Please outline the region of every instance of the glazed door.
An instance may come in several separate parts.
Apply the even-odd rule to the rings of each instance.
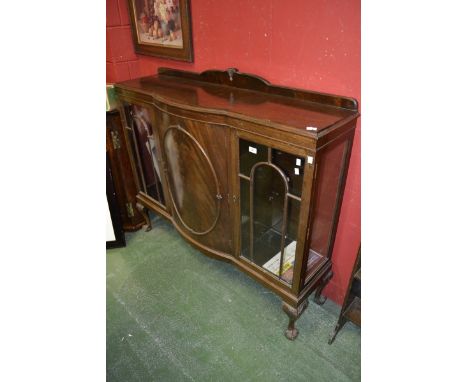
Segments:
[[[238,168],[240,204],[239,208],[240,222],[240,253],[241,259],[256,268],[264,271],[266,275],[291,287],[293,283],[296,259],[300,262],[300,255],[303,250],[304,219],[301,215],[301,207],[303,195],[303,183],[306,173],[310,177],[305,155],[295,154],[273,147],[268,144],[262,144],[250,139],[238,138]]]
[[[140,191],[144,193],[157,203],[159,207],[166,209],[166,199],[163,189],[163,181],[160,144],[158,127],[155,123],[154,110],[152,107],[135,103],[130,103],[124,102],[124,109],[127,122],[131,130],[127,134],[135,162]]]
[[[229,128],[221,125],[205,123],[200,121],[180,117],[160,112],[157,117],[161,128],[162,150],[164,154],[165,168],[174,221],[178,228],[188,235],[192,241],[208,250],[213,250],[227,254],[232,254],[232,237],[228,195],[229,185],[228,181],[229,177],[228,167],[229,159]]]

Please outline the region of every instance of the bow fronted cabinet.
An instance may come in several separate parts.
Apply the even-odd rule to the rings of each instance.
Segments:
[[[116,84],[116,92],[120,101],[121,113],[125,116],[126,144],[131,155],[135,181],[138,185],[137,208],[146,215],[147,230],[152,226],[147,214],[148,209],[168,219],[188,242],[205,254],[233,264],[282,298],[283,309],[290,319],[285,337],[292,340],[299,334],[294,324],[307,306],[309,294],[315,292],[314,301],[323,303],[322,290],[332,276],[331,257],[358,113],[358,105],[355,99],[273,85],[258,76],[241,73],[235,68],[224,71],[212,70],[199,73],[160,68],[157,75],[128,81]]]

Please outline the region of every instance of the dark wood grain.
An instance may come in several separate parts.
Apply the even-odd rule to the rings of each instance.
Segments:
[[[158,76],[153,76],[127,81],[118,85],[120,89],[144,94],[161,101],[181,107],[188,107],[192,109],[208,111],[230,115],[250,121],[276,125],[280,128],[300,134],[316,137],[320,131],[326,129],[343,120],[357,117],[357,101],[343,97],[327,95],[320,93],[295,91],[292,97],[282,94],[276,94],[271,90],[279,87],[267,87],[268,92],[257,89],[249,90],[241,87],[222,85],[168,75],[176,71],[170,71]],[[322,98],[328,102],[325,103],[318,102]],[[307,130],[307,127],[313,127],[317,130]]]
[[[358,111],[358,104],[356,100],[352,98],[294,88],[273,85],[261,77],[253,74],[239,72],[237,68],[231,68],[223,71],[219,70],[208,70],[201,73],[197,73],[185,71],[175,70],[168,68],[159,68],[157,73],[161,76],[167,76],[225,86],[253,91],[285,97],[290,99],[306,101],[326,105],[349,109],[349,110]]]
[[[180,118],[160,112],[158,122],[162,138],[166,177],[168,179],[170,196],[175,212],[174,218],[181,228],[185,229],[192,238],[200,243],[223,252],[230,253],[232,244],[231,235],[229,203],[228,202],[229,129],[223,126],[203,123],[186,118]],[[210,144],[216,141],[216,145]]]
[[[206,71],[200,74],[164,68],[159,70],[159,75],[124,82],[116,85],[116,91],[123,105],[144,105],[151,109],[151,124],[158,148],[157,163],[164,169],[161,179],[165,204],[160,203],[149,195],[141,184],[136,198],[141,205],[168,219],[189,243],[207,255],[231,263],[281,297],[290,321],[286,335],[290,340],[297,336],[296,320],[307,306],[307,300],[311,293],[316,292],[316,301],[322,302],[321,292],[333,274],[331,258],[357,119],[359,115],[357,102],[351,98],[276,86],[255,75],[244,74],[232,69]],[[245,195],[259,195],[263,206],[250,204],[250,210],[256,207],[261,224],[273,224],[273,217],[283,222],[277,232],[281,270],[284,259],[286,236],[295,241],[294,264],[288,271],[287,277],[278,275],[264,267],[264,256],[257,261],[248,256],[242,255],[243,219],[255,220],[254,214],[241,213],[241,203],[248,203]],[[246,153],[245,141],[254,146],[265,147],[262,161],[254,161],[247,173],[240,173],[241,146]],[[136,154],[132,161],[135,174],[142,173],[140,160]],[[273,180],[273,171],[256,172],[256,168],[274,168],[278,176]],[[241,182],[249,182],[250,191],[241,193]],[[255,232],[268,232],[255,229],[250,221],[250,241]],[[257,188],[253,183],[257,179],[270,179]],[[291,213],[294,207],[288,207],[290,198],[294,201],[295,218]],[[268,212],[269,207],[283,210],[273,213]],[[277,177],[283,186],[278,188]]]

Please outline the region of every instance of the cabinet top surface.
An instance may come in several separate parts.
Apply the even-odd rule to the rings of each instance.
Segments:
[[[263,124],[286,126],[308,134],[314,135],[341,122],[353,120],[359,116],[355,99],[271,85],[260,77],[239,73],[235,70],[219,71],[207,71],[200,74],[161,68],[158,75],[126,81],[116,84],[118,90],[134,92],[148,96],[158,101],[185,108],[199,109],[207,112],[222,113]]]

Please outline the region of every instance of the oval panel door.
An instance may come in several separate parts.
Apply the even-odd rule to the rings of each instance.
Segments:
[[[220,201],[222,197],[220,191],[220,183],[212,163],[206,152],[196,138],[177,124],[168,128],[164,135],[164,148],[167,160],[167,164],[169,189],[173,203],[174,211],[184,228],[194,235],[200,236],[208,234],[216,227],[220,214]]]
[[[170,210],[174,223],[180,231],[183,231],[192,243],[200,246],[200,249],[226,255],[232,255],[233,247],[232,219],[230,205],[228,199],[229,190],[230,158],[231,149],[230,144],[230,129],[224,125],[209,123],[164,112],[160,112],[157,118],[161,133],[161,143],[165,166],[166,181],[170,203]]]

